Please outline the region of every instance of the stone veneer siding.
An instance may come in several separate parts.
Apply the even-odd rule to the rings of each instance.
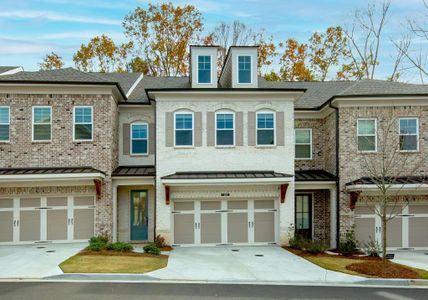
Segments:
[[[398,107],[352,107],[339,109],[339,137],[340,141],[339,148],[339,160],[340,194],[339,198],[340,202],[340,232],[342,236],[350,227],[354,222],[354,214],[349,207],[349,195],[344,191],[346,183],[368,175],[365,171],[362,161],[362,155],[374,155],[372,154],[361,154],[357,152],[357,118],[376,118],[378,123],[387,118],[396,117],[419,117],[419,152],[411,153],[403,153],[398,156],[406,155],[410,156],[406,162],[405,170],[401,175],[410,175],[411,170],[417,169],[414,175],[419,175],[421,171],[428,172],[428,144],[427,140],[428,124],[428,107],[416,106],[400,106]],[[398,121],[395,129],[395,133],[398,137]],[[396,165],[402,167],[398,164]],[[413,198],[413,196],[408,197]]]
[[[10,143],[0,143],[0,168],[15,167],[66,167],[89,166],[106,173],[106,178],[103,183],[101,199],[96,200],[96,232],[111,234],[112,226],[112,186],[111,173],[118,165],[118,112],[117,105],[112,95],[39,94],[0,94],[0,105],[10,106],[11,121],[10,126]],[[32,107],[37,105],[52,106],[52,142],[32,142]],[[83,142],[73,142],[73,106],[80,105],[93,106],[93,141]]]

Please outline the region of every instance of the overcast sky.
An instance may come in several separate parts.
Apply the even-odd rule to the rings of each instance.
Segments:
[[[118,42],[125,41],[121,24],[124,16],[138,6],[146,7],[148,1],[130,0],[109,1],[105,0],[0,0],[0,65],[21,65],[27,70],[36,70],[40,61],[46,53],[54,51],[63,56],[67,66],[73,66],[72,55],[78,48],[82,42],[86,43],[94,35],[106,34]],[[210,30],[220,21],[240,20],[256,29],[264,28],[274,36],[275,41],[283,41],[292,37],[304,43],[314,31],[321,31],[330,26],[346,24],[351,18],[353,10],[367,6],[368,1],[358,0],[214,0],[207,1],[181,0],[172,2],[176,4],[192,4],[199,8],[204,18],[205,30]],[[389,40],[400,36],[407,25],[407,20],[413,18],[423,22],[428,12],[424,7],[422,0],[392,0],[390,19],[385,32],[385,42],[382,51],[382,64],[377,75],[378,79],[387,76],[394,50]],[[413,81],[413,75],[408,73],[407,80]]]

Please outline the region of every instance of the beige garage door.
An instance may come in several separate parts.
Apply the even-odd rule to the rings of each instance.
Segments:
[[[58,240],[67,240],[68,236],[68,227],[69,223],[68,216],[68,201],[67,197],[47,197],[47,205],[49,208],[47,211],[47,240],[55,241]]]
[[[0,243],[5,243],[14,241],[13,240],[13,233],[14,225],[17,223],[14,224],[13,213],[13,199],[0,199]]]
[[[74,199],[74,204],[72,224],[73,228],[73,240],[86,240],[93,236],[94,236],[94,196],[75,196]]]
[[[265,242],[267,243],[275,241],[275,214],[276,210],[275,209],[273,200],[254,200],[254,242]]]
[[[244,201],[228,201],[227,204],[228,211],[227,216],[227,243],[249,243],[248,230],[249,226],[248,213],[248,201]]]
[[[174,244],[195,244],[195,228],[197,225],[195,221],[194,208],[196,202],[175,202],[174,205]]]
[[[33,241],[37,241],[41,240],[41,213],[40,209],[41,205],[41,198],[20,198],[20,210],[19,229],[19,233],[20,241],[24,242]]]
[[[200,206],[200,218],[201,244],[217,244],[221,243],[221,212],[220,214],[221,206],[221,201],[201,201]]]
[[[410,214],[409,221],[409,247],[419,247],[428,248],[428,204],[422,204],[420,205],[409,205],[409,216]]]
[[[375,216],[373,210],[366,206],[357,206],[354,211],[355,221],[355,232],[356,238],[362,247],[366,243],[371,239],[373,240],[376,238],[375,233]]]

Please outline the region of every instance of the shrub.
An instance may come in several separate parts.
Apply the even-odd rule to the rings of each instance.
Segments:
[[[98,252],[103,250],[106,249],[107,244],[103,243],[95,242],[93,242],[89,244],[86,248],[86,250],[93,251],[94,251]]]
[[[306,239],[306,240],[303,241],[302,246],[303,250],[313,254],[324,253],[328,248],[328,247],[324,242],[320,241]]]
[[[373,257],[380,257],[380,253],[382,252],[381,246],[377,241],[373,240],[371,236],[370,235],[369,241],[363,244],[363,250],[366,255]]]
[[[295,249],[302,249],[302,244],[304,239],[303,237],[299,235],[295,235],[295,236],[290,238],[289,241],[289,247]]]
[[[160,235],[157,235],[154,241],[155,246],[158,248],[163,248],[167,246],[168,246],[165,241],[165,238]]]
[[[143,247],[144,252],[147,253],[158,256],[159,254],[160,256],[161,252],[159,248],[157,247],[156,246],[154,243],[151,243]]]
[[[133,246],[131,244],[123,242],[117,242],[115,243],[109,243],[106,248],[108,250],[116,251],[121,252],[130,252],[133,250]]]
[[[344,240],[341,241],[339,247],[339,251],[342,255],[347,256],[354,254],[357,251],[358,247],[358,243],[355,236],[355,229],[353,225],[349,230],[346,231]]]

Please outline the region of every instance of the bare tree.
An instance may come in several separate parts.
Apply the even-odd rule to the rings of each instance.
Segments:
[[[378,118],[377,126],[375,128],[376,135],[358,137],[360,143],[364,144],[371,149],[376,149],[375,152],[362,154],[360,162],[362,167],[374,183],[376,187],[376,196],[366,195],[362,192],[359,199],[365,199],[365,204],[381,219],[382,229],[382,253],[383,261],[386,261],[388,222],[397,216],[408,203],[403,197],[403,184],[398,184],[400,177],[414,176],[414,173],[423,166],[424,158],[418,153],[408,153],[405,149],[417,147],[418,142],[415,138],[400,134],[398,113],[392,112],[383,118]],[[402,124],[401,133],[412,131],[413,124]],[[409,163],[409,159],[413,159],[418,157],[416,162]],[[416,130],[416,123],[413,128]]]

